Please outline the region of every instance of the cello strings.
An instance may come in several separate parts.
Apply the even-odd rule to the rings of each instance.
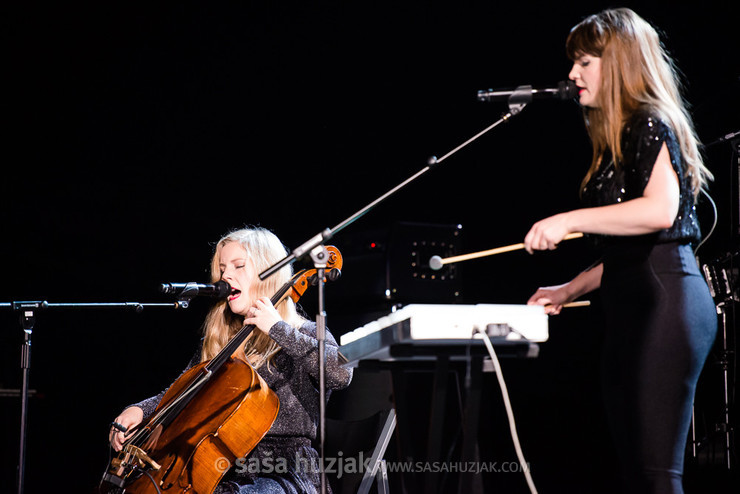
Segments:
[[[126,443],[139,447],[146,443],[154,429],[159,425],[164,423],[174,410],[174,409],[184,398],[192,393],[205,382],[202,375],[200,380],[197,379],[174,400],[154,416],[147,424],[144,428],[138,430],[137,433]]]

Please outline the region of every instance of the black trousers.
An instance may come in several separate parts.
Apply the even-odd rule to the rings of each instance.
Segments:
[[[647,244],[614,246],[606,251],[601,288],[606,319],[605,345],[603,359],[603,390],[607,416],[616,446],[627,493],[683,493],[682,480],[684,457],[696,384],[717,332],[717,316],[715,306],[689,245],[670,243],[653,245]]]

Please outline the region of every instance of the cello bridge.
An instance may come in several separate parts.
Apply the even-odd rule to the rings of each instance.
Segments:
[[[122,457],[114,458],[111,462],[112,470],[115,470],[117,475],[121,477],[125,476],[127,471],[129,472],[135,469],[149,467],[155,470],[159,470],[162,466],[155,461],[141,448],[131,445],[124,446],[124,448]]]

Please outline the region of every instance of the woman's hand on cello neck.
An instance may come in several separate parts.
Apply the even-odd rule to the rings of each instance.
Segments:
[[[278,322],[282,321],[282,317],[272,303],[269,297],[259,297],[254,303],[252,307],[248,310],[244,320],[244,324],[253,324],[261,331],[268,335],[271,327]]]

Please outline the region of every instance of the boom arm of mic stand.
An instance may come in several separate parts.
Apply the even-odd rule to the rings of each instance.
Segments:
[[[433,156],[428,159],[428,164],[413,175],[373,201],[331,229],[327,228],[298,247],[285,257],[259,274],[259,278],[263,281],[284,267],[301,259],[334,235],[353,223],[373,209],[378,205],[401,189],[421,176],[443,161],[502,123],[507,122],[521,111],[531,99],[531,90],[527,101],[526,91],[518,98],[514,93],[509,102],[510,111],[491,125],[439,158]]]

